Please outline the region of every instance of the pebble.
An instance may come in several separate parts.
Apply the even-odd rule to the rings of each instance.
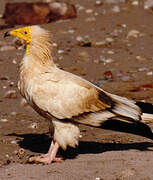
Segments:
[[[145,73],[149,76],[152,76],[153,74],[152,70],[151,72],[149,72]]]
[[[13,140],[12,139],[11,144],[18,144],[19,141],[17,140]]]
[[[13,64],[17,64],[17,62],[14,58],[12,61]]]
[[[113,75],[111,71],[108,71],[104,72],[104,77],[109,80],[112,80],[113,79]]]
[[[114,6],[112,9],[113,12],[115,13],[119,13],[120,11],[120,7],[118,6]]]
[[[114,42],[114,39],[109,37],[108,36],[105,40],[110,43]]]
[[[130,30],[127,35],[127,39],[131,37],[138,38],[140,34],[141,33],[137,30],[133,29],[134,30]]]
[[[105,47],[107,43],[105,42],[107,41],[102,41],[98,42],[94,42],[93,45],[95,47]]]
[[[22,155],[23,154],[25,153],[25,149],[21,148],[18,150],[18,154]]]
[[[101,178],[100,177],[96,177],[95,180],[101,180]]]
[[[108,54],[114,54],[114,51],[108,50],[110,51],[107,51]]]
[[[23,107],[27,106],[28,104],[26,100],[27,99],[22,98],[20,102],[20,106]]]
[[[12,82],[14,81],[10,82],[9,86],[11,87],[14,86],[14,82]]]
[[[139,5],[139,1],[135,0],[134,1],[133,0],[131,4],[135,6],[138,6]]]
[[[144,67],[140,68],[138,68],[138,70],[139,72],[148,71],[148,68]]]
[[[85,19],[85,22],[92,22],[96,21],[96,18],[94,17],[89,17]]]
[[[16,155],[23,155],[25,153],[25,149],[21,148],[18,150],[16,150],[11,154]]]
[[[88,14],[93,13],[93,9],[86,9],[85,13],[86,12]]]
[[[60,49],[56,52],[58,52],[60,54],[64,53],[64,50]]]
[[[126,28],[128,26],[125,24],[121,24],[121,27]]]
[[[8,122],[8,119],[2,118],[4,119],[0,119],[0,122]]]
[[[141,62],[147,61],[147,59],[143,57],[139,56],[136,56],[136,60],[140,61]]]
[[[17,114],[17,112],[11,112],[10,114],[14,116],[18,115]]]
[[[76,8],[80,11],[81,11],[85,9],[85,7],[84,6],[80,6]]]
[[[153,7],[153,0],[146,0],[144,3],[144,9],[148,9]]]
[[[83,37],[79,36],[78,37],[77,35],[76,40],[80,42],[83,41]]]
[[[102,5],[104,3],[100,0],[96,0],[95,5]]]
[[[6,98],[12,99],[16,99],[17,98],[17,94],[15,90],[10,90],[6,92],[3,97]]]
[[[67,33],[70,33],[72,34],[76,31],[72,29],[71,29],[67,31],[69,32]]]
[[[80,52],[78,55],[80,60],[83,61],[88,61],[89,56],[87,52]]]
[[[130,80],[130,76],[126,75],[120,77],[122,81],[129,81]]]
[[[38,128],[38,123],[34,122],[30,124],[29,128],[36,129]]]
[[[57,47],[58,46],[57,43],[52,43],[53,48],[54,47]]]
[[[112,58],[107,58],[103,56],[100,56],[100,57],[99,61],[105,63],[103,64],[107,63],[110,63],[114,61]]]

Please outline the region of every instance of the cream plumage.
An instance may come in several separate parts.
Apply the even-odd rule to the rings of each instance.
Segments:
[[[68,146],[75,147],[78,143],[80,132],[77,123],[81,123],[94,126],[100,126],[102,122],[108,119],[119,118],[129,121],[137,121],[141,120],[141,111],[138,106],[135,105],[135,102],[126,98],[111,94],[103,90],[89,82],[75,75],[60,69],[54,64],[51,52],[52,48],[50,32],[37,26],[31,26],[10,31],[7,35],[17,36],[23,39],[27,42],[27,48],[26,53],[22,60],[20,67],[20,77],[18,85],[20,91],[22,95],[33,108],[42,116],[52,121],[54,128],[54,138],[47,154],[30,158],[30,161],[37,161],[45,163],[50,163],[54,161],[58,161],[61,160],[55,156],[60,145],[64,150]]]

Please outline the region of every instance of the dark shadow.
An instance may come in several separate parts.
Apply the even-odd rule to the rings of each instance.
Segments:
[[[141,109],[143,113],[148,113],[153,114],[153,105],[150,103],[140,102],[136,102],[136,106],[137,104]]]
[[[106,129],[116,131],[127,133],[133,134],[145,137],[150,139],[153,140],[153,134],[150,127],[147,125],[143,123],[139,122],[134,123],[130,123],[122,121],[116,120],[108,120],[104,122],[101,126],[102,129]]]
[[[108,151],[117,151],[134,149],[144,151],[152,151],[148,149],[151,147],[153,147],[153,143],[149,142],[145,142],[129,143],[106,143],[92,142],[94,141],[88,142],[84,141],[80,141],[79,146],[76,148],[72,148],[68,147],[66,151],[64,151],[61,149],[60,148],[59,154],[65,159],[71,159],[75,158],[78,154],[93,154],[100,153]],[[45,134],[10,134],[7,136],[14,136],[22,138],[24,138],[18,142],[19,146],[22,148],[29,150],[33,152],[42,153],[46,153],[48,150],[50,145],[51,139]]]

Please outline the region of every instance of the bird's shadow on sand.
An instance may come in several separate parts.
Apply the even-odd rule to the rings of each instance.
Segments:
[[[149,148],[153,147],[153,143],[149,142],[145,142],[127,143],[102,143],[90,141],[91,142],[84,141],[80,141],[79,146],[76,148],[67,148],[67,150],[66,151],[60,150],[60,154],[65,158],[74,158],[79,154],[88,154],[92,153],[93,154],[100,153],[108,151],[114,151],[127,150],[134,149],[144,151],[148,150],[150,152]],[[145,137],[149,139],[153,140],[153,134],[150,128],[146,124],[142,123],[129,123],[116,120],[109,120],[105,122],[104,122],[101,128],[104,129],[112,130],[127,133],[129,133]],[[45,153],[48,151],[51,141],[51,139],[45,134],[8,134],[8,136],[14,136],[19,137],[22,139],[18,143],[21,148],[27,149],[33,152],[41,153]]]

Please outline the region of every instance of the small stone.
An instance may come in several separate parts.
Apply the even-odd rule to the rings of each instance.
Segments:
[[[12,99],[16,99],[17,98],[17,94],[15,90],[10,90],[6,92],[3,97],[6,98]]]
[[[12,83],[11,81],[9,85],[11,88],[14,84],[13,80]]]
[[[10,114],[14,116],[18,115],[17,114],[17,112],[11,112]]]
[[[29,128],[36,129],[38,128],[38,123],[34,122],[30,124]]]
[[[77,35],[76,40],[80,42],[83,41],[83,37],[79,36],[78,37]]]
[[[7,87],[8,86],[3,86],[3,89],[6,89]]]
[[[125,24],[121,24],[122,27],[125,28],[128,26]]]
[[[138,68],[139,73],[140,72],[147,71],[149,69],[145,67],[141,67],[143,68]]]
[[[23,155],[25,153],[25,149],[21,148],[18,150],[18,154]]]
[[[7,158],[9,158],[9,155],[7,154],[4,156]]]
[[[87,22],[92,22],[96,21],[96,18],[94,17],[89,17],[84,20]]]
[[[79,12],[80,11],[81,11],[85,9],[85,7],[83,6],[77,6],[79,7],[76,6]]]
[[[122,81],[129,81],[130,80],[130,76],[126,75],[124,75],[120,77]]]
[[[98,12],[96,12],[95,11],[94,16],[98,16]]]
[[[120,11],[120,7],[118,6],[114,6],[112,9],[113,12],[115,13],[119,13]]]
[[[64,53],[64,50],[60,49],[56,52],[58,52],[60,54]]]
[[[135,0],[134,1],[133,0],[131,4],[135,6],[138,6],[139,5],[139,1]]]
[[[78,55],[80,60],[83,61],[88,61],[89,56],[87,52],[80,52]]]
[[[12,139],[11,144],[18,144],[18,140],[13,140]]]
[[[100,0],[96,0],[95,5],[102,5],[104,3]]]
[[[23,107],[27,106],[28,104],[26,100],[27,99],[22,98],[20,102],[20,106]]]
[[[148,9],[153,7],[153,0],[146,0],[144,3],[144,9]]]
[[[67,33],[70,33],[72,34],[76,31],[72,29],[71,29],[67,31],[69,32]]]
[[[114,42],[114,39],[109,37],[108,36],[105,40],[110,43]]]
[[[141,62],[147,61],[147,59],[143,57],[139,56],[136,56],[136,60],[140,61]]]
[[[16,150],[11,153],[14,155],[18,155],[18,150]]]
[[[0,122],[8,122],[8,119],[2,118],[4,119],[0,119]]]
[[[127,39],[131,37],[136,38],[138,38],[140,34],[141,33],[137,30],[133,29],[134,30],[130,30],[127,35]]]
[[[52,43],[53,48],[54,47],[57,47],[58,46],[57,43]]]
[[[92,43],[94,47],[105,47],[107,43],[105,42],[107,41],[102,41],[98,42],[94,42]]]
[[[96,177],[95,180],[101,180],[101,178],[100,177]]]
[[[99,62],[100,61],[96,59],[96,60],[93,61],[93,62],[98,64]]]
[[[153,74],[152,70],[151,72],[149,72],[145,73],[149,76],[152,76]]]
[[[111,58],[107,58],[103,56],[100,56],[100,57],[99,61],[104,63],[104,64],[113,62],[114,60]]]
[[[93,9],[87,9],[85,12],[88,14],[93,13]]]
[[[113,79],[113,75],[111,71],[107,71],[105,72],[104,73],[104,77],[108,79],[108,80],[112,80]]]
[[[16,150],[11,154],[16,155],[21,155],[25,154],[25,149],[21,148],[18,150]]]
[[[12,62],[13,64],[17,64],[16,60],[14,58]]]
[[[114,51],[107,51],[108,54],[114,54]]]

